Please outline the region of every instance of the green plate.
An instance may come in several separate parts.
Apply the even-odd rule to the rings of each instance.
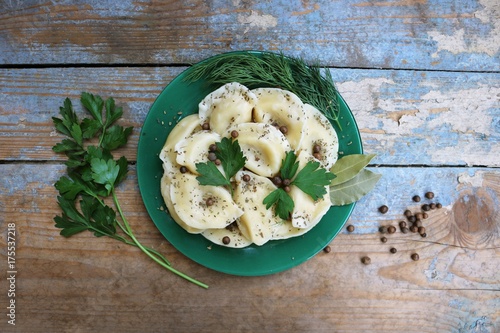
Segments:
[[[256,276],[272,274],[292,268],[308,260],[324,248],[341,230],[354,208],[354,204],[343,206],[332,206],[317,226],[304,235],[284,240],[270,241],[262,246],[253,245],[240,249],[229,248],[213,244],[202,236],[188,233],[176,224],[168,213],[160,191],[160,181],[163,174],[162,164],[159,154],[170,131],[182,117],[198,112],[198,103],[207,95],[218,87],[201,80],[190,84],[182,80],[194,67],[190,67],[173,80],[160,94],[150,109],[142,128],[138,146],[137,169],[139,187],[146,208],[151,218],[164,237],[178,250],[192,260],[208,268],[225,273],[242,276]],[[345,155],[362,153],[362,145],[357,125],[349,108],[340,95],[340,117],[343,130],[339,134],[339,152]]]

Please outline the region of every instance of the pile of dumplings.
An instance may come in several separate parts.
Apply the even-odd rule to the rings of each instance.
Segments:
[[[190,115],[182,119],[171,131],[160,154],[163,164],[164,174],[161,180],[161,192],[170,215],[187,232],[202,235],[213,243],[229,247],[240,248],[255,244],[260,246],[271,240],[283,239],[303,235],[318,223],[331,206],[328,185],[326,194],[316,202],[292,184],[289,193],[295,204],[290,220],[283,220],[274,214],[274,208],[267,209],[263,202],[264,198],[277,188],[270,179],[279,174],[281,163],[287,152],[292,150],[296,153],[300,171],[310,160],[319,161],[322,167],[329,170],[338,158],[338,136],[328,120],[317,108],[302,102],[294,93],[277,88],[260,88],[251,90],[241,84],[234,82],[222,86],[205,97],[199,104],[199,113]],[[245,166],[231,180],[233,191],[222,186],[199,185],[196,164],[207,162],[209,147],[224,137],[237,140],[246,158]],[[314,154],[313,149],[321,146],[321,154]],[[238,134],[237,139],[230,136],[235,130]]]

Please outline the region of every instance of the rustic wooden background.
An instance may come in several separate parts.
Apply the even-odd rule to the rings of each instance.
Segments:
[[[0,244],[0,332],[464,332],[500,333],[500,4],[497,0],[441,0],[253,1],[249,0],[215,1],[96,0],[88,1],[0,0]],[[343,232],[331,243],[331,253],[322,253],[296,268],[272,276],[247,278],[224,275],[197,265],[175,250],[158,232],[142,205],[135,174],[136,147],[141,126],[154,99],[173,78],[194,62],[222,52],[245,49],[279,51],[328,67],[358,122],[366,153],[377,153],[371,169],[384,175],[374,191],[360,201],[348,223],[357,227],[354,233]],[[67,239],[59,236],[52,219],[58,212],[53,184],[64,172],[63,158],[50,150],[61,138],[50,122],[66,96],[76,101],[81,91],[90,91],[116,100],[125,110],[123,124],[135,126],[131,142],[121,151],[131,162],[131,174],[118,193],[138,239],[165,254],[175,266],[211,286],[205,291],[161,269],[136,249],[109,239],[98,239],[87,233]],[[416,208],[410,197],[432,190],[443,205],[425,222],[428,238],[397,232],[383,245],[377,227],[399,221],[405,208]],[[16,326],[8,325],[7,232],[9,222],[16,224]],[[385,203],[390,211],[382,216],[376,208]],[[360,257],[370,255],[371,265],[361,265]],[[412,252],[419,252],[420,261],[410,261]],[[393,246],[398,248],[396,255],[387,251]]]

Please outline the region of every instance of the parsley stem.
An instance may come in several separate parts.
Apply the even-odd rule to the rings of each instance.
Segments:
[[[199,286],[204,288],[208,288],[208,285],[194,279],[166,264],[162,261],[149,252],[148,249],[143,246],[137,239],[133,233],[130,226],[127,221],[119,204],[114,187],[112,187],[112,193],[113,201],[118,211],[126,229],[127,233],[137,246],[139,248],[147,255],[156,262],[163,267],[177,275]]]

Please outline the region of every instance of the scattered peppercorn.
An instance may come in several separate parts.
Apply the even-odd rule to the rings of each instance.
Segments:
[[[427,192],[426,194],[425,192],[425,197],[428,199],[433,199],[434,197],[434,193],[432,192]]]
[[[401,229],[407,227],[407,223],[405,221],[401,221],[400,220],[399,225]]]
[[[388,231],[386,226],[383,226],[379,227],[379,232],[383,234],[387,233],[387,231]]]
[[[393,247],[393,248],[390,249],[390,252],[394,254],[395,253],[397,252],[397,249]]]
[[[289,193],[291,191],[291,187],[289,186],[284,186],[284,188],[283,188],[285,192]]]
[[[422,227],[418,227],[418,233],[422,235],[422,233],[423,235],[426,231],[425,227],[421,226]]]
[[[428,214],[426,213],[421,214],[423,215],[423,219],[427,219],[428,218]]]
[[[186,173],[188,170],[186,166],[181,166],[180,169],[181,174],[182,173]]]
[[[411,211],[407,209],[408,210],[405,210],[404,214],[408,219],[411,215],[412,217],[412,212]]]
[[[284,179],[282,182],[283,185],[285,186],[289,186],[291,184],[291,180],[289,179]]]
[[[427,237],[427,234],[426,233],[422,233],[421,236],[423,238]]]
[[[209,151],[211,152],[215,152],[217,149],[217,148],[216,144],[211,144],[209,147]]]
[[[382,243],[386,243],[387,242],[387,238],[385,237],[381,237],[380,239]]]
[[[349,232],[353,232],[355,229],[356,228],[352,225],[348,225],[350,226],[347,226],[347,231]]]
[[[361,262],[366,265],[368,265],[372,262],[371,261],[370,257],[366,256],[365,256],[361,258]]]
[[[441,203],[437,203],[436,206],[438,209],[442,208],[442,204]]]
[[[274,185],[279,186],[282,184],[282,180],[281,177],[277,176],[276,176],[272,178],[272,181]]]
[[[331,247],[329,246],[327,246],[322,250],[326,253],[330,253],[331,251]]]
[[[430,206],[428,204],[424,204],[423,206],[422,204],[422,210],[427,211],[431,210],[430,209]]]
[[[230,243],[230,237],[226,236],[224,236],[222,240],[223,244],[227,245],[228,244]]]
[[[237,138],[239,135],[238,131],[234,130],[232,131],[231,132],[231,137],[233,138]]]
[[[242,180],[246,182],[250,181],[251,178],[250,175],[246,174],[244,176],[243,174]]]
[[[319,153],[313,153],[313,157],[319,160],[323,159],[322,158],[322,155]]]
[[[416,195],[412,197],[412,200],[415,202],[420,202],[421,200],[420,196]]]
[[[208,198],[206,201],[206,205],[208,206],[212,206],[214,204],[214,200],[212,198]]]
[[[418,231],[418,227],[415,225],[413,225],[409,228],[412,233],[416,233]]]
[[[419,228],[422,227],[422,221],[420,220],[416,220],[414,224],[415,225]]]
[[[221,165],[221,163],[220,159],[217,159],[213,162],[217,165]]]
[[[202,125],[202,129],[205,130],[210,130],[210,126],[209,123],[203,123]]]
[[[436,204],[434,203],[432,203],[429,205],[431,210],[437,209],[436,208]]]
[[[396,232],[396,228],[393,226],[389,226],[388,229],[388,233],[391,234],[395,233]]]
[[[416,221],[416,217],[413,215],[409,217],[408,216],[408,221],[412,223],[414,223]]]
[[[415,214],[415,216],[417,220],[421,220],[423,218],[423,214],[420,212],[419,212]]]
[[[419,259],[419,255],[417,253],[413,253],[411,256],[411,259],[415,261],[418,261]]]
[[[217,158],[216,154],[214,152],[210,152],[208,155],[208,159],[211,161],[215,161]]]
[[[383,215],[384,214],[388,212],[388,207],[385,205],[381,205],[383,206],[379,207],[379,213],[380,211]]]
[[[280,126],[279,129],[283,134],[287,134],[288,130],[288,129],[287,127],[283,125],[284,126]]]
[[[320,153],[321,151],[321,146],[319,144],[315,144],[313,147],[313,153]]]
[[[402,228],[401,227],[401,232],[405,234],[409,232],[409,229],[406,227]]]

